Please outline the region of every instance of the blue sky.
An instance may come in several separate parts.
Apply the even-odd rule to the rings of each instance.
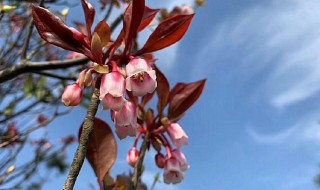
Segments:
[[[319,170],[320,155],[317,151],[320,147],[320,58],[319,54],[320,44],[319,32],[320,28],[320,1],[316,0],[212,0],[208,0],[205,8],[199,8],[188,32],[180,43],[156,54],[159,60],[157,64],[166,74],[171,82],[171,86],[177,82],[190,82],[207,77],[207,83],[202,96],[199,100],[179,123],[183,126],[189,137],[189,145],[182,148],[191,166],[181,184],[173,186],[158,184],[155,189],[184,190],[205,190],[209,189],[222,190],[311,190],[316,189],[313,179]],[[76,134],[86,112],[81,109],[75,109],[72,114],[54,122],[46,130],[53,140],[61,136],[61,131],[66,134]],[[120,142],[118,160],[111,174],[127,172],[130,168],[125,161],[126,153],[133,144],[133,139],[127,139]],[[75,187],[76,190],[89,189],[89,183],[96,185],[95,177],[89,165],[85,163]],[[156,173],[163,171],[154,167],[153,152],[146,157],[146,170],[143,180],[150,186]],[[166,6],[170,7],[192,1],[174,1],[146,1],[151,7]],[[51,181],[45,185],[45,189],[60,189],[66,176],[54,176]],[[98,115],[102,118],[109,120],[109,113],[101,110]],[[68,151],[70,163],[76,146],[72,146]],[[71,10],[71,17],[81,13]]]

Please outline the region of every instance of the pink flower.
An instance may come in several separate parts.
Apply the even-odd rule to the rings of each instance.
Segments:
[[[187,145],[188,143],[188,137],[182,128],[178,123],[170,123],[169,122],[167,131],[174,145],[178,147],[179,148],[181,148],[182,144]]]
[[[155,70],[153,70],[149,62],[148,63],[145,59],[137,58],[132,58],[128,64],[126,66],[126,72],[128,77],[126,79],[126,88],[128,91],[132,91],[133,95],[138,96],[143,96],[148,93],[152,93],[156,88],[157,86]]]
[[[62,95],[62,102],[67,106],[77,106],[81,102],[82,96],[82,90],[77,82],[73,84],[69,85],[66,86]]]
[[[75,59],[85,57],[83,54],[76,52],[72,52],[68,54],[66,58],[67,59]]]
[[[111,109],[115,111],[119,111],[125,103],[126,101],[124,97],[125,87],[125,81],[123,77],[119,72],[115,71],[104,75],[103,76],[101,80],[100,91],[100,98],[103,102],[103,109]]]
[[[179,162],[175,157],[170,157],[172,158],[167,159],[165,163],[164,170],[163,179],[164,177],[164,183],[170,184],[170,183],[174,184],[179,183],[184,179],[184,174],[180,167],[180,163]]]
[[[129,101],[127,101],[119,111],[111,111],[111,117],[114,122],[116,128],[116,132],[117,136],[121,139],[123,139],[128,136],[136,136],[137,122],[137,109],[134,103]]]
[[[134,146],[130,151],[129,149],[126,159],[130,166],[131,165],[133,167],[134,167],[138,160],[139,156],[139,152]]]
[[[121,140],[127,137],[128,136],[132,136],[130,137],[136,136],[136,128],[130,125],[128,126],[120,126],[116,125],[115,128],[116,126],[116,133],[120,140]]]
[[[195,13],[194,12],[194,11],[192,7],[188,5],[185,5],[181,7],[181,14],[187,14],[187,15]]]
[[[180,164],[180,168],[182,171],[186,171],[189,167],[189,166],[186,159],[184,154],[180,151],[178,149],[174,149],[171,153],[173,158],[174,156],[177,159]]]

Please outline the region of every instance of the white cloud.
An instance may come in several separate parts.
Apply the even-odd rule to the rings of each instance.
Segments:
[[[246,131],[251,138],[257,143],[262,144],[276,144],[288,142],[286,141],[291,138],[293,134],[297,129],[296,126],[294,126],[290,128],[273,134],[263,134],[255,130],[255,129],[251,127],[247,127],[246,130]]]
[[[198,64],[198,68],[194,68],[194,75],[197,75],[210,72],[205,66],[209,61],[219,64],[231,65],[233,69],[238,71],[234,73],[245,74],[243,78],[247,77],[248,80],[258,72],[264,69],[272,70],[272,74],[261,85],[256,95],[260,99],[267,99],[273,107],[282,108],[305,100],[319,93],[320,89],[320,58],[319,54],[320,44],[320,38],[319,34],[320,28],[320,1],[316,0],[290,0],[278,1],[274,0],[269,3],[252,7],[229,19],[218,26],[213,27],[213,35],[211,39],[205,39],[207,45],[200,52],[196,58],[204,64]],[[230,57],[234,62],[236,59],[236,63],[230,63]]]
[[[320,129],[319,114],[320,110],[313,113],[308,114],[300,119],[292,126],[284,129],[277,132],[267,134],[263,132],[259,132],[256,128],[252,127],[253,126],[246,127],[247,134],[251,137],[254,142],[261,144],[268,144],[273,145],[275,144],[292,145],[296,147],[299,146],[303,146],[307,145],[318,146],[320,145]]]

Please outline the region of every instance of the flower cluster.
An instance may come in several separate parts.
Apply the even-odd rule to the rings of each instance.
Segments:
[[[100,93],[100,99],[102,102],[103,109],[111,109],[111,117],[115,125],[117,134],[120,139],[122,139],[128,136],[136,136],[137,120],[137,106],[131,101],[126,99],[126,93],[127,91],[133,94],[133,96],[143,96],[149,93],[153,93],[157,86],[155,70],[153,70],[151,64],[144,59],[140,58],[130,57],[130,60],[126,66],[125,71],[114,62],[111,63],[111,72],[96,75],[96,78],[101,76]],[[66,86],[62,95],[62,102],[67,106],[76,106],[80,104],[82,97],[82,91],[81,87],[89,87],[96,84],[92,81],[96,81],[92,75],[98,73],[92,68],[83,70],[79,75],[77,82]]]
[[[184,173],[189,167],[186,159],[184,154],[180,151],[181,145],[188,145],[188,137],[182,128],[178,123],[174,123],[168,122],[167,126],[163,125],[156,129],[151,132],[151,138],[150,136],[152,146],[158,151],[155,157],[155,162],[158,167],[164,169],[163,177],[165,183],[170,184],[170,183],[175,184],[181,182],[184,178]],[[141,127],[139,131],[139,135],[137,137],[133,147],[128,153],[127,157],[127,161],[131,166],[135,166],[139,156],[139,152],[136,147],[139,136],[147,132],[147,127]],[[164,146],[166,151],[166,156],[161,152],[159,147],[156,147],[160,145]],[[177,148],[173,148],[169,140],[174,144]]]
[[[45,9],[33,5],[33,17],[37,28],[42,38],[50,43],[74,52],[68,58],[79,57],[79,53],[84,55],[93,62],[80,73],[76,82],[66,86],[62,95],[62,102],[67,106],[76,106],[80,104],[83,94],[83,88],[93,87],[96,96],[99,89],[99,98],[102,103],[102,109],[110,110],[111,118],[114,124],[117,136],[121,139],[128,137],[135,137],[133,148],[128,152],[127,161],[133,168],[142,156],[137,148],[138,140],[143,140],[147,147],[152,147],[156,150],[155,163],[158,167],[164,169],[164,182],[176,184],[184,180],[184,173],[189,167],[186,158],[180,150],[182,146],[188,144],[188,137],[182,128],[177,122],[199,97],[205,84],[205,80],[189,83],[179,83],[171,89],[168,81],[164,74],[159,70],[151,57],[153,52],[168,47],[181,39],[187,30],[192,19],[194,10],[187,6],[177,8],[160,23],[151,34],[146,42],[140,49],[134,47],[137,34],[149,25],[160,10],[147,7],[144,0],[132,0],[128,5],[123,15],[123,28],[114,42],[110,38],[111,29],[104,20],[99,22],[92,33],[91,28],[93,23],[95,11],[92,5],[85,0],[81,0],[85,14],[86,26],[80,31],[67,26],[57,17]],[[155,94],[157,98],[157,111],[145,107]],[[110,129],[107,124],[95,118],[94,125],[103,125],[106,129]],[[105,176],[98,176],[100,180]],[[161,151],[162,146],[166,152]],[[103,139],[99,133],[99,138]],[[96,158],[91,156],[90,159]],[[47,35],[53,33],[55,35]]]

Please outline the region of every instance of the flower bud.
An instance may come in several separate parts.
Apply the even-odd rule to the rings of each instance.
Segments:
[[[67,106],[77,106],[81,102],[82,96],[82,90],[77,82],[73,84],[69,85],[66,86],[62,95],[62,102]]]
[[[133,167],[134,167],[138,160],[139,156],[139,152],[134,146],[132,149],[128,151],[127,157],[126,159],[130,166],[131,165]]]
[[[164,168],[165,163],[166,159],[164,155],[163,154],[159,152],[155,157],[155,161],[157,166],[160,168]]]

